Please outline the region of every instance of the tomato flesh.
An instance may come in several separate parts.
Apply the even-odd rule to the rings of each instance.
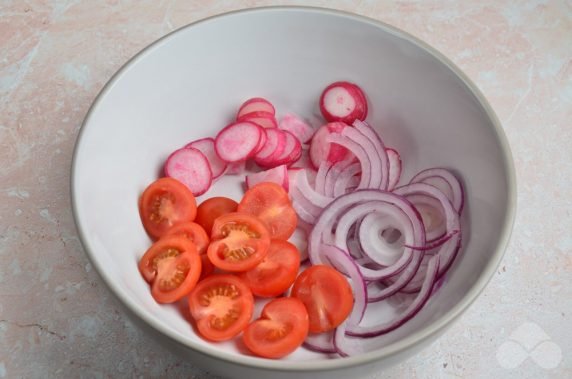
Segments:
[[[233,272],[239,272],[252,269],[266,257],[270,243],[269,233],[263,223],[251,215],[237,212],[223,215],[215,220],[211,237],[211,243],[208,248],[208,257],[215,266],[223,270]]]
[[[189,296],[189,308],[201,336],[208,340],[215,341],[222,341],[230,339],[236,336],[248,325],[253,313],[254,302],[252,293],[246,284],[235,275],[219,274],[210,276],[199,282]]]
[[[169,229],[175,225],[183,222],[195,220],[196,212],[196,201],[191,191],[183,184],[172,178],[161,178],[149,185],[142,194],[139,201],[139,206],[140,216],[144,227],[151,238],[157,239],[166,234]]]
[[[266,226],[272,238],[287,240],[295,231],[297,223],[297,215],[291,204],[289,197],[283,187],[275,183],[266,182],[262,182],[249,189],[245,194],[238,207],[238,211],[252,214],[262,221]]]
[[[145,280],[151,284],[151,293],[154,299],[159,303],[171,303],[179,300],[190,293],[196,284],[200,276],[202,263],[195,246],[189,241],[178,236],[172,236],[170,237],[165,237],[156,242],[149,248],[140,261],[138,266],[141,273]]]
[[[300,253],[296,247],[288,241],[273,239],[271,241],[267,256],[254,268],[239,275],[248,285],[255,295],[263,297],[274,297],[283,294],[295,281],[300,265]]]
[[[266,304],[261,313],[261,317],[257,320],[251,323],[244,331],[243,340],[248,349],[258,356],[269,358],[281,358],[291,353],[301,345],[307,337],[309,329],[309,319],[308,314],[304,305],[299,299],[290,297],[284,297],[273,300]]]
[[[336,270],[328,266],[322,265],[316,265],[310,267],[300,274],[293,285],[291,296],[298,298],[304,303],[308,312],[310,325],[309,327],[310,333],[317,333],[326,332],[334,329],[338,326],[348,317],[352,310],[354,301],[352,289],[345,277]]]
[[[197,214],[195,222],[201,225],[209,235],[211,234],[213,225],[215,220],[222,215],[227,213],[236,212],[238,206],[237,202],[229,198],[223,197],[214,197],[206,200],[199,205],[197,209]]]

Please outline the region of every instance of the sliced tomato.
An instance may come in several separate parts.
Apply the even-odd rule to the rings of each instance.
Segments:
[[[175,225],[166,232],[166,236],[176,235],[185,237],[195,244],[200,255],[201,254],[206,254],[206,251],[209,244],[209,237],[203,227],[196,223],[192,222],[186,222]]]
[[[201,225],[210,236],[214,220],[220,216],[227,213],[236,212],[238,206],[237,202],[229,198],[223,197],[214,197],[206,200],[199,205],[197,209],[197,214],[195,222]]]
[[[307,337],[309,329],[309,319],[307,311],[304,305],[299,299],[290,297],[283,297],[271,301],[264,306],[260,318],[253,322],[244,330],[243,337],[244,343],[248,349],[258,356],[269,358],[281,358],[291,353],[301,345]]]
[[[250,270],[240,274],[240,276],[247,284],[255,295],[263,297],[274,297],[283,294],[294,282],[298,273],[300,262],[300,253],[294,245],[287,241],[276,239],[271,240],[267,256],[257,266]]]
[[[196,215],[197,206],[195,198],[190,190],[183,184],[172,178],[161,178],[149,185],[142,194],[139,201],[139,210],[141,219],[144,227],[151,238],[157,239],[164,235],[171,227],[182,222],[193,221]]]
[[[270,244],[270,239],[269,234],[264,224],[255,217],[249,214],[236,212],[226,214],[221,216],[215,220],[211,237],[211,243],[208,248],[208,257],[215,266],[223,270],[233,272],[240,272],[250,270],[260,263],[267,255]]]
[[[282,186],[275,183],[267,182],[262,182],[249,189],[245,194],[238,207],[238,211],[248,213],[253,215],[260,219],[267,227],[271,238],[287,240],[292,235],[296,228],[297,222],[297,216],[292,206],[287,193]]]
[[[254,302],[252,293],[246,284],[236,276],[227,274],[219,274],[210,276],[199,282],[188,298],[191,315],[196,322],[197,328],[201,336],[208,340],[215,341],[222,341],[230,339],[236,336],[248,325],[253,313]]]
[[[209,259],[207,254],[202,254],[200,255],[202,266],[202,268],[199,280],[200,281],[209,276],[214,272],[215,268],[215,267]]]
[[[201,260],[194,244],[185,238],[178,236],[169,236],[163,238],[156,242],[149,248],[140,261],[138,267],[145,280],[151,284],[151,294],[158,303],[171,303],[177,301],[190,293],[198,281],[201,271]]]
[[[328,266],[322,265],[315,265],[307,269],[300,274],[293,285],[291,296],[298,298],[304,303],[308,312],[310,325],[309,329],[311,333],[319,333],[333,330],[345,320],[351,312],[354,300],[352,290],[346,278],[336,270]]]

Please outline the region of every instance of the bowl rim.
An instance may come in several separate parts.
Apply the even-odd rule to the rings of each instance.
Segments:
[[[154,329],[182,345],[206,355],[231,363],[251,368],[291,372],[312,371],[320,371],[354,367],[367,364],[405,352],[443,332],[466,311],[471,304],[475,301],[494,275],[503,257],[509,242],[515,220],[516,206],[516,176],[512,153],[500,121],[483,94],[468,76],[447,57],[422,40],[398,28],[378,20],[344,11],[320,7],[304,6],[266,6],[261,7],[241,9],[214,15],[188,24],[174,30],[148,45],[122,65],[98,93],[90,107],[80,128],[73,152],[70,179],[72,213],[81,244],[89,260],[112,293],[133,313]],[[76,192],[77,160],[85,131],[100,102],[124,73],[146,56],[173,36],[197,25],[216,21],[223,18],[239,16],[246,13],[283,12],[285,11],[308,12],[343,17],[374,26],[385,32],[407,41],[431,55],[455,74],[475,97],[484,110],[492,125],[503,154],[504,167],[507,173],[507,190],[508,200],[500,237],[495,247],[493,255],[484,268],[483,273],[460,301],[439,318],[416,332],[385,347],[355,356],[337,359],[309,361],[281,360],[272,360],[249,356],[239,356],[198,343],[186,341],[179,335],[140,311],[140,307],[121,291],[97,260],[80,221]]]

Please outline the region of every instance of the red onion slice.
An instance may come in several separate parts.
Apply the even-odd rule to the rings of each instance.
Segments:
[[[427,241],[433,241],[442,238],[446,233],[446,217],[440,202],[435,197],[424,194],[413,194],[406,197],[415,207],[420,214],[422,218],[425,229]]]
[[[365,188],[380,188],[382,180],[382,164],[380,155],[372,141],[356,128],[345,128],[342,132],[342,136],[345,136],[360,145],[367,156],[370,163],[370,169],[371,175],[369,179],[369,182]]]
[[[359,229],[359,239],[363,251],[374,262],[384,266],[390,266],[396,263],[403,253],[404,248],[409,248],[408,241],[413,241],[413,232],[411,228],[403,227],[408,221],[403,213],[390,210],[388,212],[380,213],[372,213],[364,217]],[[385,230],[390,230],[398,232],[401,236],[395,241],[389,242],[384,235]]]
[[[353,124],[353,126],[368,138],[373,144],[381,162],[381,182],[378,188],[384,190],[388,189],[389,179],[390,178],[389,171],[389,160],[385,146],[380,136],[370,125],[365,122],[357,120]]]
[[[361,166],[358,162],[345,168],[339,175],[336,182],[335,181],[333,192],[334,190],[333,196],[338,197],[345,194],[348,188],[351,183],[352,179],[356,178],[357,174],[361,173]]]
[[[368,155],[365,151],[363,147],[346,136],[331,133],[326,140],[327,143],[333,143],[341,146],[345,148],[354,154],[357,158],[360,163],[361,167],[361,178],[359,186],[358,184],[358,189],[364,189],[369,188],[369,184],[371,181],[371,163]]]
[[[366,213],[367,208],[380,206],[372,203],[385,203],[398,208],[408,217],[413,229],[413,239],[417,247],[425,244],[425,236],[420,216],[405,198],[388,192],[377,190],[359,190],[337,198],[325,208],[316,222],[310,235],[308,249],[310,260],[313,264],[323,263],[318,247],[324,242],[331,242],[333,237],[332,229],[349,207],[356,207],[365,202],[373,202],[365,206],[359,209],[365,208],[361,215]],[[406,264],[409,270],[404,278],[414,275],[423,254],[413,254],[411,249],[404,249],[404,256],[395,265],[377,270],[373,270],[359,265],[361,273],[366,280],[378,280],[389,277],[407,269],[402,263]],[[340,238],[343,250],[347,250],[347,234],[344,238]],[[354,211],[356,221],[361,216],[359,211]],[[390,291],[398,291],[397,285]],[[406,282],[398,282],[404,286]],[[346,231],[350,228],[344,226]]]
[[[392,191],[397,185],[400,179],[402,170],[402,162],[399,153],[395,150],[391,148],[387,148],[386,151],[388,157],[389,163],[389,178],[387,190]]]
[[[410,183],[414,183],[423,182],[435,186],[445,193],[453,205],[457,213],[461,213],[464,205],[464,192],[462,184],[452,172],[443,168],[430,168],[420,172],[411,179]]]
[[[405,323],[418,313],[429,299],[434,285],[437,279],[437,275],[439,264],[439,256],[434,256],[429,260],[425,277],[420,291],[413,302],[409,305],[407,309],[396,318],[394,320],[370,326],[364,326],[347,323],[347,327],[345,334],[350,336],[373,337],[381,335],[392,331]],[[334,344],[339,352],[340,349],[350,356],[352,352],[351,344],[344,338],[336,333],[334,337]]]
[[[406,197],[415,194],[423,194],[434,197],[440,202],[443,209],[446,220],[446,228],[447,234],[453,234],[452,238],[444,244],[442,245],[440,249],[444,249],[441,254],[439,271],[439,276],[442,275],[443,271],[451,265],[458,249],[456,246],[461,242],[461,232],[459,214],[457,213],[452,204],[444,193],[437,188],[431,185],[419,182],[420,183],[413,183],[395,189],[394,193],[402,195]]]
[[[327,332],[315,334],[308,334],[304,342],[304,346],[310,350],[322,353],[332,354],[337,352],[333,342],[334,332],[330,331],[331,332]]]
[[[331,170],[332,164],[327,160],[323,160],[320,164],[316,177],[316,179],[314,187],[315,191],[321,195],[325,195],[325,189],[326,177],[327,173]]]

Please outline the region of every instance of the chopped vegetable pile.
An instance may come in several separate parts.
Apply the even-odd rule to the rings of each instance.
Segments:
[[[215,136],[192,141],[169,156],[164,165],[165,176],[150,184],[140,197],[139,210],[145,231],[155,241],[139,261],[139,271],[151,287],[151,294],[158,303],[173,303],[187,298],[194,328],[204,339],[215,342],[239,338],[253,355],[274,359],[284,357],[302,346],[315,351],[350,356],[365,351],[362,339],[386,334],[400,327],[419,312],[442,283],[461,246],[460,216],[464,200],[463,185],[449,169],[429,168],[418,173],[406,184],[401,183],[402,161],[397,150],[387,147],[376,130],[365,121],[368,111],[367,97],[359,86],[346,82],[336,82],[326,87],[319,100],[320,110],[327,123],[316,129],[299,116],[287,113],[278,121],[274,104],[263,98],[251,98],[240,106],[235,121],[224,128]],[[229,174],[245,174],[246,191],[240,202],[224,197],[210,197],[197,206],[195,197],[205,194],[218,178]],[[386,319],[369,316],[375,303],[395,304],[395,315]],[[267,299],[261,314],[254,315],[254,299]]]

